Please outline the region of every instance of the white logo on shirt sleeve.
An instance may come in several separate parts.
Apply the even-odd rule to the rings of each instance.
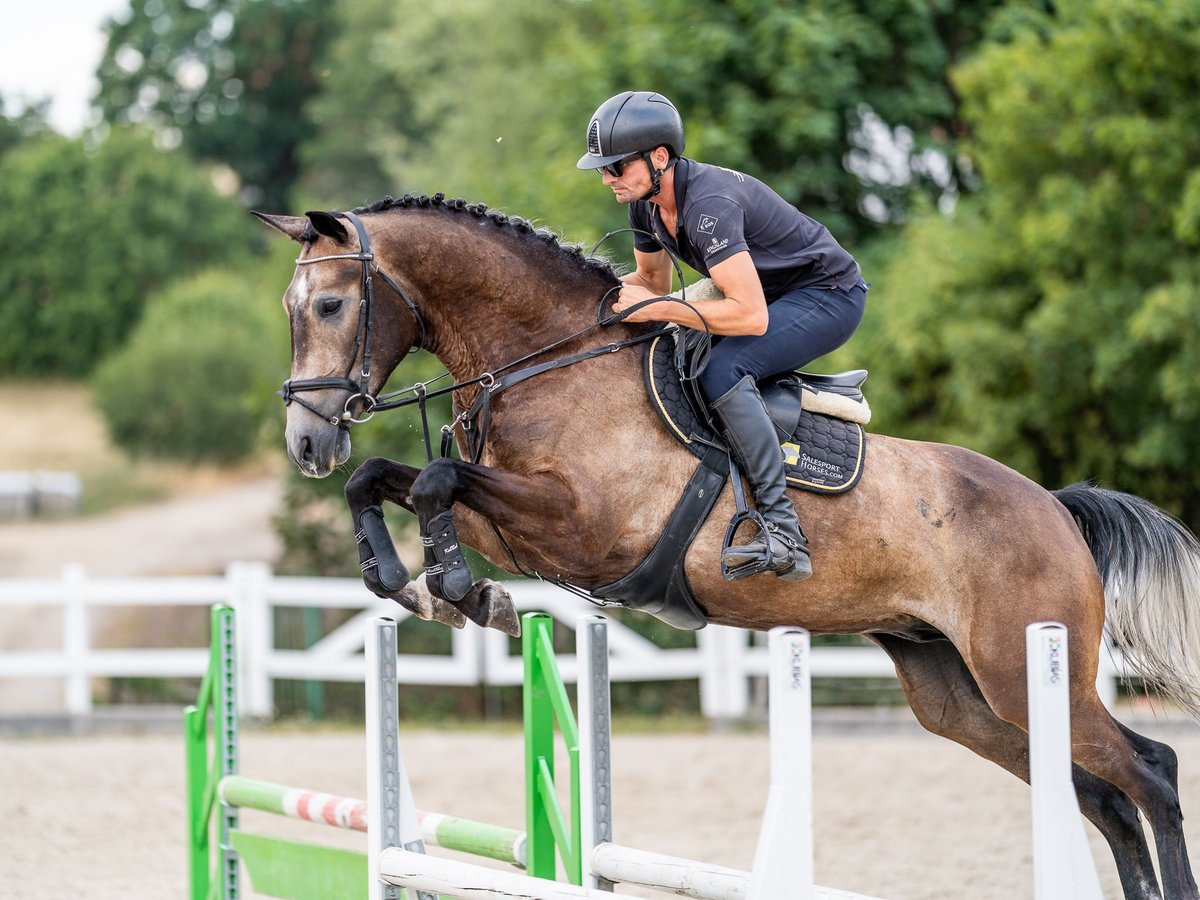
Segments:
[[[697,228],[700,233],[713,234],[718,220],[717,218],[706,214],[700,217]]]

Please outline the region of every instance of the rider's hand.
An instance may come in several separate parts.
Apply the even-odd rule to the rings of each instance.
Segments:
[[[643,286],[625,284],[621,290],[612,307],[613,314],[620,313],[639,302],[659,296]],[[667,304],[650,304],[637,310],[628,316],[624,321],[633,322],[663,321],[665,317],[663,308]]]

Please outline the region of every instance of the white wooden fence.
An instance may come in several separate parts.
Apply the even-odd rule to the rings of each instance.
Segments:
[[[200,677],[207,663],[207,649],[94,648],[89,621],[90,610],[100,607],[160,607],[232,605],[239,613],[240,703],[244,716],[269,717],[274,711],[273,680],[364,681],[363,621],[382,614],[400,620],[410,615],[394,603],[373,596],[358,579],[282,577],[264,563],[232,563],[223,577],[111,578],[90,577],[80,565],[66,565],[59,579],[0,579],[0,613],[7,607],[59,607],[62,611],[62,648],[44,651],[0,650],[0,679],[61,678],[64,686],[62,709],[73,715],[87,715],[93,708],[91,679],[100,677]],[[609,627],[612,681],[698,680],[703,714],[712,719],[738,719],[749,713],[751,677],[766,675],[768,660],[765,645],[756,645],[748,631],[711,625],[697,633],[697,648],[663,649],[613,620]],[[507,636],[469,624],[463,630],[452,630],[452,652],[445,655],[401,654],[397,666],[401,684],[464,686],[521,684],[521,656],[510,654]],[[355,616],[306,650],[275,649],[274,607],[309,607],[359,610]],[[895,677],[887,655],[875,647],[822,647],[812,650],[813,677]],[[519,581],[506,583],[520,612],[543,610],[569,628],[588,604],[574,595],[545,583]],[[1116,662],[1104,653],[1099,684],[1106,702],[1115,697]],[[575,680],[574,657],[560,657],[566,679]]]

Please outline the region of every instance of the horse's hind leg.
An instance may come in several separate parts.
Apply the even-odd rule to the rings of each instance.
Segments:
[[[1135,751],[1139,759],[1147,765],[1168,787],[1175,800],[1175,805],[1178,809],[1178,757],[1174,750],[1166,744],[1154,740],[1131,730],[1121,723],[1116,721],[1117,726]],[[1194,895],[1199,893],[1187,854],[1182,831],[1182,813],[1179,817],[1180,823],[1178,850],[1178,862],[1185,881]]]
[[[889,635],[872,635],[895,662],[899,679],[916,717],[927,730],[957,742],[1029,782],[1029,737],[1023,729],[999,718],[991,709],[955,647],[948,640],[920,643]],[[1147,842],[1134,803],[1121,790],[1076,765],[1072,771],[1082,813],[1093,822],[1111,847],[1126,900],[1157,900],[1161,898]]]
[[[1177,761],[1171,748],[1135,734],[1116,723],[1095,692],[1095,655],[1085,656],[1086,628],[1071,636],[1071,752],[1074,763],[1121,790],[1135,803],[1154,831],[1163,896],[1170,900],[1200,900],[1200,895],[1187,856],[1176,776]],[[1014,667],[1012,654],[1005,653],[1002,642],[990,641],[980,647],[971,667],[996,715],[1025,727],[1028,714],[1024,689],[1014,692],[1013,685],[1024,679],[1023,667]]]
[[[1092,692],[1089,707],[1072,706],[1072,754],[1077,764],[1120,788],[1134,801],[1146,817],[1154,833],[1164,897],[1168,900],[1195,900],[1200,897],[1187,854],[1177,783],[1177,758],[1175,752],[1166,745],[1137,734],[1113,720]],[[1072,690],[1082,690],[1091,686],[1072,679]]]

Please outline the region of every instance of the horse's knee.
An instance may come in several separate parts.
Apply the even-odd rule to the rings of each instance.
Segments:
[[[432,514],[448,508],[453,504],[459,481],[457,469],[457,461],[449,458],[438,458],[425,467],[412,486],[411,495],[416,509],[427,514]]]
[[[344,490],[345,500],[353,507],[378,505],[379,495],[379,482],[384,477],[390,462],[382,457],[374,457],[368,459],[358,466],[347,481]]]

